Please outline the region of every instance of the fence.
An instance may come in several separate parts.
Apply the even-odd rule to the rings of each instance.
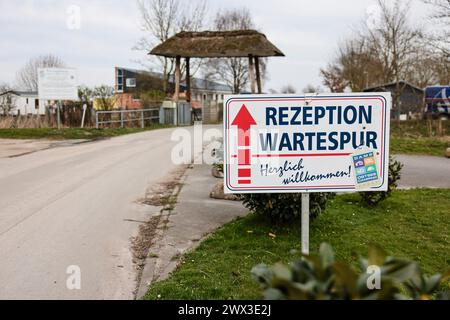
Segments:
[[[28,114],[16,115],[0,114],[0,128],[57,128],[57,115],[56,110],[47,107],[45,115]],[[60,118],[62,127],[80,127],[82,119],[83,111],[81,107],[66,106],[61,109]],[[91,127],[95,126],[95,110],[92,108],[87,108],[86,113],[84,127]]]
[[[202,119],[203,117],[203,123],[208,124],[214,124],[219,123],[222,121],[223,115],[223,103],[220,103],[216,101],[204,101],[203,106]]]
[[[159,111],[160,113],[160,108],[149,108],[151,109],[127,110],[101,111],[97,111],[95,115],[95,125],[97,129],[106,125],[113,126],[119,126],[123,128],[126,124],[133,127],[138,126],[145,129],[146,123],[159,123],[160,116]]]
[[[192,117],[191,104],[186,102],[179,102],[177,106],[177,121],[176,125],[183,126],[188,126],[192,124]]]
[[[198,119],[196,118],[193,119],[193,114],[191,104],[186,102],[179,102],[176,104],[170,104],[165,106],[163,105],[161,109],[160,116],[160,123],[173,125],[180,126],[188,126],[192,125],[193,121]]]

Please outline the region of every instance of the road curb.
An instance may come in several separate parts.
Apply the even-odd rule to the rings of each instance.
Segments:
[[[161,263],[161,259],[159,257],[159,252],[161,248],[160,241],[164,236],[170,216],[174,214],[175,210],[170,205],[166,205],[161,210],[159,215],[161,218],[159,222],[154,240],[154,243],[158,245],[153,248],[157,250],[149,250],[148,255],[153,252],[158,256],[152,257],[147,256],[143,269],[141,272],[135,298],[137,300],[142,300],[147,292],[149,287],[158,280],[157,276],[157,271]],[[184,172],[178,181],[178,182],[171,194],[171,197],[178,199],[178,197],[188,176],[189,172],[192,168],[190,165]]]

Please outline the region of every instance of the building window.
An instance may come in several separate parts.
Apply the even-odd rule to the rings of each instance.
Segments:
[[[136,78],[129,78],[127,79],[126,80],[126,86],[131,88],[135,88],[136,86]]]
[[[124,80],[123,82],[124,77],[123,76],[124,73],[122,69],[118,69],[117,72],[116,83],[117,87],[117,91],[119,92],[123,92],[123,88]]]
[[[39,100],[37,99],[35,99],[35,109],[38,110],[39,108]]]
[[[30,103],[29,102],[29,100],[30,99],[26,98],[26,104]]]

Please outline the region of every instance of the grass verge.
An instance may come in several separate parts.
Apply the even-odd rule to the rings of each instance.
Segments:
[[[150,126],[143,129],[139,128],[122,128],[100,129],[91,129],[69,128],[60,130],[52,128],[26,129],[0,129],[0,138],[9,139],[46,139],[55,140],[78,139],[95,139],[111,137],[129,134],[158,129],[167,128],[171,126],[155,124],[155,125]]]
[[[422,137],[414,138],[407,138],[391,137],[391,145],[390,150],[392,154],[412,154],[419,155],[440,156],[444,156],[447,148],[450,148],[450,136],[448,139],[442,138],[426,138]]]
[[[357,259],[354,253],[366,255],[367,247],[369,243],[378,243],[390,254],[397,257],[406,257],[416,260],[427,274],[447,271],[450,265],[450,256],[448,252],[450,245],[450,190],[438,190],[418,189],[397,192],[389,199],[376,208],[371,209],[360,206],[358,194],[341,195],[331,201],[326,212],[311,223],[311,250],[316,253],[321,242],[328,242],[334,247],[338,259],[347,261],[357,267]],[[225,226],[205,241],[196,249],[185,256],[182,263],[169,279],[155,284],[148,292],[144,299],[261,299],[261,292],[258,286],[251,278],[250,271],[253,266],[259,263],[273,264],[280,261],[286,263],[299,258],[300,242],[299,226],[287,227],[273,227],[259,217],[252,215]]]
[[[430,133],[426,119],[425,120],[410,121],[400,122],[391,122],[391,138],[390,149],[392,154],[412,154],[438,156],[444,156],[446,149],[450,147],[450,121],[443,121],[442,126],[443,130],[447,135],[439,137],[434,126]]]

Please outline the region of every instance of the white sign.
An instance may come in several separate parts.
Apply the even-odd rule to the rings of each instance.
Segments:
[[[389,142],[391,99],[390,93],[371,93],[331,94],[309,96],[282,95],[248,95],[226,96],[224,107],[224,184],[226,193],[295,193],[371,191],[386,191],[388,185]]]
[[[78,81],[76,71],[75,69],[61,68],[38,68],[38,89],[39,99],[46,100],[78,100]]]

